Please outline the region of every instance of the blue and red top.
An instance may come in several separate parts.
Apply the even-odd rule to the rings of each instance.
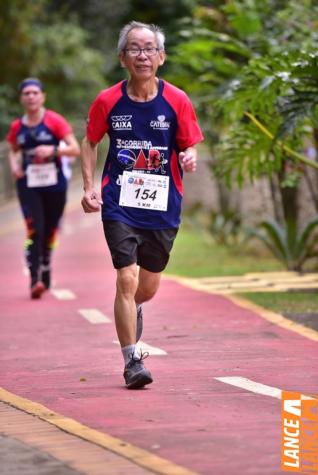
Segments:
[[[93,102],[89,111],[87,130],[87,139],[94,143],[100,142],[104,135],[108,134],[110,140],[108,153],[102,176],[102,219],[120,221],[137,228],[158,229],[177,228],[180,222],[181,204],[183,192],[182,171],[178,158],[179,152],[203,140],[203,136],[197,121],[193,107],[187,95],[181,90],[163,80],[159,80],[158,95],[153,99],[146,102],[136,102],[127,95],[127,79],[101,92]],[[119,205],[119,200],[121,184],[121,176],[124,170],[131,171],[141,171],[145,173],[168,176],[170,181],[167,211],[163,211],[130,207]]]
[[[22,154],[22,167],[25,172],[27,167],[33,163],[36,163],[36,158],[34,150],[38,145],[59,145],[60,141],[64,139],[69,133],[72,133],[72,128],[68,122],[59,114],[51,110],[45,110],[43,118],[41,122],[35,126],[28,126],[22,118],[18,118],[12,122],[6,138],[8,142],[12,145],[15,150],[21,150]],[[58,171],[58,181],[55,185],[44,187],[40,188],[47,191],[65,191],[67,187],[67,181],[62,171],[61,161],[58,157],[55,161]],[[18,180],[18,186],[26,186],[26,175]]]

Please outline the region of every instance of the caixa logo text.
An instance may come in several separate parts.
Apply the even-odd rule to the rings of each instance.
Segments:
[[[132,125],[131,120],[132,116],[130,115],[124,115],[122,116],[113,116],[111,117],[112,123],[112,128],[115,130],[132,130]]]

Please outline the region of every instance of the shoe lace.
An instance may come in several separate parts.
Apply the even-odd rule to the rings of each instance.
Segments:
[[[140,350],[140,357],[138,358],[134,357],[134,354],[132,353],[129,354],[129,358],[134,362],[139,363],[143,360],[147,358],[149,356],[149,352],[142,352],[142,350]]]

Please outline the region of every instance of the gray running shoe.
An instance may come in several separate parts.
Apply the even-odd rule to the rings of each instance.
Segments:
[[[150,371],[146,369],[144,365],[143,360],[145,358],[150,354],[146,353],[141,353],[140,358],[136,359],[131,354],[131,359],[125,367],[123,375],[125,380],[126,386],[129,389],[137,389],[141,388],[146,385],[152,383],[153,381]]]
[[[137,343],[140,339],[142,334],[143,328],[143,311],[142,306],[141,304],[138,308],[137,306],[137,312],[136,331],[136,341]]]

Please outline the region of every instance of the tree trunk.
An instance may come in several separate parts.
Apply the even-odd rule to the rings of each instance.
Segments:
[[[296,224],[298,220],[298,187],[283,187],[282,184],[284,177],[284,171],[278,172],[279,183],[279,187],[281,198],[282,206],[285,222],[294,221]]]
[[[276,181],[274,177],[270,177],[269,179],[272,201],[274,216],[275,220],[279,223],[282,224],[284,223],[284,219],[279,191],[278,192],[278,187]]]

